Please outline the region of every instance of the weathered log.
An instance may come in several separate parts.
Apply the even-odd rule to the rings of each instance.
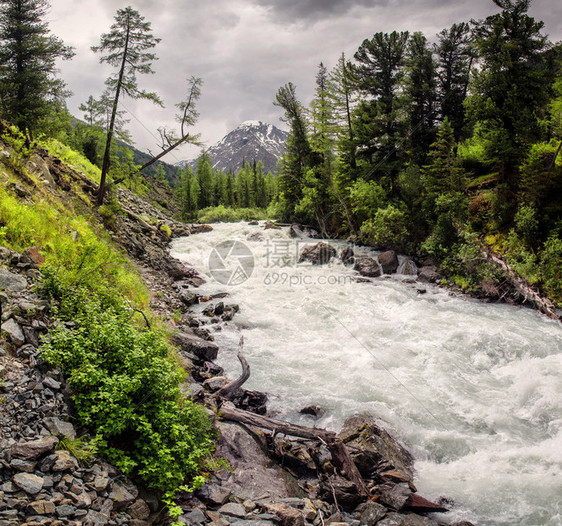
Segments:
[[[237,356],[241,364],[242,368],[242,375],[238,379],[231,382],[222,388],[213,395],[214,398],[230,399],[239,388],[247,381],[250,376],[250,368],[248,363],[245,357],[242,352],[243,348],[243,335],[239,342],[238,352]]]
[[[368,496],[369,492],[360,474],[343,442],[338,438],[336,433],[328,430],[303,426],[259,415],[238,409],[228,404],[224,404],[221,408],[219,415],[223,419],[267,429],[277,433],[281,433],[286,435],[309,439],[316,439],[325,442],[332,456],[334,463],[340,470],[343,475],[356,485],[358,493],[362,496]]]
[[[482,249],[488,260],[503,271],[510,284],[519,292],[526,302],[530,303],[542,313],[552,319],[560,321],[560,317],[556,314],[554,306],[549,299],[541,297],[541,295],[531,287],[529,283],[520,276],[509,264],[496,254],[487,246],[482,244]]]

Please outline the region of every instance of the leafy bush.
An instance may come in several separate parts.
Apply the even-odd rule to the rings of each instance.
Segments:
[[[373,218],[379,208],[383,208],[387,201],[386,193],[382,187],[373,181],[366,181],[362,179],[358,179],[350,189],[350,200],[353,211],[358,221],[362,222]]]
[[[366,221],[362,224],[360,231],[361,235],[366,242],[376,247],[385,248],[400,248],[404,246],[408,233],[406,226],[406,214],[392,205],[389,205],[385,208],[379,208],[376,212],[373,218]]]
[[[56,292],[60,303],[59,314],[62,319],[71,319],[76,325],[72,331],[61,325],[50,333],[50,341],[42,347],[42,356],[47,362],[60,368],[64,371],[73,390],[77,416],[82,424],[94,432],[101,453],[124,472],[139,475],[149,486],[166,491],[174,490],[189,479],[195,485],[202,483],[198,473],[203,461],[212,452],[211,423],[204,410],[180,394],[179,385],[184,373],[171,356],[163,334],[159,331],[136,328],[131,321],[131,311],[125,302],[113,297],[92,296],[84,289],[70,289],[51,275],[47,277],[51,282],[49,292]]]
[[[543,285],[544,289],[551,298],[559,304],[562,304],[562,239],[554,234],[548,239],[544,246],[541,257],[541,266],[543,281]]]
[[[268,217],[265,210],[257,208],[240,208],[236,209],[224,207],[223,204],[215,207],[210,207],[203,209],[198,212],[198,221],[201,223],[228,222],[237,222],[245,220],[260,220],[267,219]]]

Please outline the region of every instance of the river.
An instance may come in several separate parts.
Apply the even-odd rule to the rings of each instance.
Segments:
[[[339,430],[346,418],[359,411],[376,415],[393,435],[406,445],[415,457],[415,482],[420,494],[435,501],[444,495],[455,502],[447,517],[450,522],[468,520],[480,526],[562,526],[562,326],[529,309],[481,303],[430,285],[408,283],[398,277],[377,278],[368,283],[355,281],[356,273],[335,260],[324,266],[296,262],[296,256],[311,239],[290,239],[288,229],[270,230],[241,223],[213,225],[214,231],[174,240],[171,254],[199,270],[208,281],[197,292],[201,294],[230,293],[224,301],[241,307],[233,322],[212,334],[222,350],[218,361],[232,378],[240,373],[235,353],[240,335],[244,335],[246,356],[251,366],[251,378],[244,387],[268,392],[270,413],[293,422]],[[319,419],[298,413],[300,408],[316,404],[325,411]],[[340,250],[347,245],[342,241],[329,241]]]

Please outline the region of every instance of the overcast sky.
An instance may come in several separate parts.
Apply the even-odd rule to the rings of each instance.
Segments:
[[[77,107],[91,95],[97,98],[104,89],[104,81],[113,69],[99,63],[99,57],[89,49],[99,43],[101,33],[108,32],[118,8],[130,5],[151,22],[154,35],[162,39],[155,50],[159,60],[154,63],[155,75],[140,75],[138,79],[140,88],[158,92],[165,103],[165,110],[144,101],[122,100],[130,114],[129,128],[138,149],[158,151],[158,141],[152,136],[160,126],[174,127],[175,104],[185,97],[188,76],[197,76],[203,79],[202,95],[198,105],[200,117],[195,129],[209,147],[245,120],[259,120],[283,127],[279,120],[281,112],[273,103],[278,88],[291,80],[297,87],[297,96],[307,105],[313,97],[315,76],[320,62],[331,68],[343,51],[350,58],[364,39],[380,31],[421,31],[432,41],[440,30],[456,22],[483,18],[499,10],[491,0],[127,0],[52,0],[49,21],[51,31],[76,49],[73,61],[61,63],[61,75],[74,95],[67,102],[72,114],[83,117]],[[535,0],[529,13],[546,24],[544,31],[554,41],[562,40],[562,2],[558,0]],[[171,163],[198,155],[196,149],[185,147],[164,159]]]

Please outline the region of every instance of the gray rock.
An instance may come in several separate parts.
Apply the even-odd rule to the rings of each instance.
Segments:
[[[412,492],[410,488],[408,483],[401,483],[395,485],[392,489],[383,491],[381,493],[380,501],[386,506],[399,511],[405,507]]]
[[[216,455],[225,458],[234,469],[230,472],[221,472],[220,476],[223,486],[242,499],[254,500],[263,496],[266,492],[272,498],[281,498],[289,496],[301,497],[305,496],[294,478],[272,461],[266,453],[266,441],[260,442],[261,438],[251,433],[243,426],[234,423],[218,422],[218,428],[221,434],[217,444]]]
[[[260,242],[265,240],[264,235],[260,232],[253,232],[249,234],[248,234],[246,238],[249,241],[253,241]]]
[[[3,323],[2,322],[1,329],[2,333],[5,333],[9,341],[17,347],[24,345],[25,341],[25,337],[21,327],[14,319],[10,318],[10,319]]]
[[[182,290],[180,294],[180,300],[186,305],[190,306],[198,303],[199,301],[199,296],[196,294],[186,290]]]
[[[44,479],[36,475],[29,473],[17,473],[12,479],[14,484],[23,490],[27,493],[34,495],[40,492],[43,487]]]
[[[53,390],[59,390],[61,387],[61,383],[54,379],[54,378],[48,376],[43,379],[43,384],[47,387]]]
[[[246,515],[246,511],[245,507],[241,504],[237,503],[228,503],[219,508],[218,512],[221,514],[240,518],[244,518]]]
[[[406,514],[390,513],[382,520],[377,523],[376,526],[438,526],[437,522],[429,518],[414,514]]]
[[[328,243],[324,242],[319,242],[312,246],[304,248],[300,254],[298,262],[300,263],[305,261],[309,261],[314,265],[320,265],[328,263],[331,259],[337,255],[336,249]]]
[[[395,251],[390,250],[379,254],[378,259],[384,273],[385,274],[390,274],[395,273],[399,265],[399,261]]]
[[[55,504],[51,501],[41,500],[36,501],[32,502],[28,505],[28,510],[34,514],[39,515],[43,515],[54,514],[56,509]]]
[[[109,498],[113,501],[115,509],[119,511],[124,509],[135,500],[138,495],[138,490],[132,488],[128,485],[121,482],[115,482],[111,492]]]
[[[355,415],[345,421],[343,428],[339,434],[342,441],[350,447],[353,460],[362,474],[367,477],[383,463],[400,473],[404,480],[413,480],[413,458],[411,454],[382,428],[371,415]]]
[[[172,335],[172,342],[180,348],[180,351],[196,355],[197,357],[206,361],[211,361],[217,358],[218,354],[218,346],[212,342],[204,340],[196,335],[183,332]]]
[[[368,501],[365,505],[365,509],[362,511],[360,520],[362,525],[367,526],[373,526],[379,522],[386,515],[388,510],[383,506],[377,503]]]
[[[430,265],[424,266],[419,270],[418,279],[423,282],[434,283],[441,280],[441,275],[437,271],[435,266]]]
[[[403,261],[399,266],[396,272],[401,275],[418,276],[418,268],[414,261],[408,258]]]
[[[28,284],[26,279],[22,276],[11,272],[4,269],[0,269],[0,289],[9,290],[15,292],[22,292],[27,288]]]
[[[72,440],[76,438],[76,432],[74,426],[69,422],[64,421],[57,417],[48,417],[44,419],[44,423],[52,434],[53,435],[59,437],[64,437],[68,438]]]
[[[19,442],[11,446],[10,451],[10,456],[26,460],[32,460],[37,458],[45,453],[52,451],[59,442],[58,438],[51,436],[32,441],[23,442]]]
[[[191,511],[185,514],[181,515],[178,519],[179,522],[184,523],[189,525],[200,524],[206,523],[207,519],[204,513],[200,509],[196,508]]]
[[[382,271],[381,267],[376,259],[369,257],[360,257],[355,260],[354,270],[358,271],[362,276],[369,277],[379,277],[382,275]]]
[[[56,514],[60,517],[69,517],[75,515],[75,514],[77,510],[74,506],[67,504],[62,504],[64,505],[57,506],[56,509]]]
[[[51,469],[56,472],[65,471],[73,471],[79,468],[78,461],[68,451],[64,450],[55,451],[56,459]]]
[[[196,496],[204,502],[214,506],[220,506],[224,504],[230,497],[231,493],[228,489],[222,487],[215,484],[207,484],[200,489],[196,492]]]
[[[229,383],[227,378],[223,376],[218,376],[207,379],[202,383],[203,387],[207,388],[212,392],[216,391],[220,389]]]
[[[86,516],[85,523],[91,526],[103,526],[107,524],[109,519],[109,515],[95,510],[90,510]]]
[[[10,463],[10,467],[17,471],[30,473],[34,471],[36,464],[36,462],[22,460],[20,459],[12,459]]]
[[[146,502],[142,499],[138,499],[127,508],[127,512],[133,519],[140,520],[145,520],[149,518],[150,514],[150,509]]]

